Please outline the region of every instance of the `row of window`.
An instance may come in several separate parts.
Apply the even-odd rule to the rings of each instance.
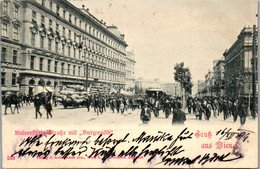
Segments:
[[[123,60],[124,57],[122,55],[105,48],[106,47],[104,47],[100,45],[99,44],[87,39],[83,39],[85,40],[83,41],[85,46],[97,51],[98,52],[104,54],[108,56],[113,56],[111,57],[116,58],[122,60]],[[31,45],[35,46],[36,34],[37,33],[31,32]],[[40,37],[41,47],[45,47],[43,46],[44,44],[44,40],[45,36],[40,35]],[[48,44],[50,44],[52,40],[53,39],[47,38],[48,40]],[[75,40],[73,41],[79,44],[80,43],[76,41],[78,40]],[[80,49],[82,49],[82,45],[81,47],[77,46]],[[59,42],[57,42],[56,41],[57,47]],[[78,35],[74,35],[75,38]]]
[[[1,72],[1,85],[4,86],[6,85],[6,72]],[[16,73],[12,73],[12,86],[16,86],[17,82],[17,74]]]
[[[9,24],[5,23],[2,23],[2,28],[1,35],[4,37],[8,37],[9,33]],[[15,40],[19,41],[19,28],[17,27],[13,27],[12,30],[12,38]]]
[[[101,33],[94,29],[94,27],[92,31],[90,24],[89,27],[85,23],[85,30],[87,33],[87,28],[89,33],[98,37],[109,45],[123,52],[125,51],[125,48],[121,45],[118,44],[120,43],[117,43],[109,39],[103,35],[101,37]],[[18,18],[19,14],[20,8],[18,5],[14,4],[14,18]],[[4,1],[3,4],[3,13],[9,14],[8,13],[8,6],[10,2],[6,1]],[[7,28],[8,30],[7,24],[3,24],[2,27],[2,36],[7,36]],[[13,33],[14,31],[14,39],[18,40],[18,28],[14,28]],[[36,11],[32,11],[32,15],[33,21],[37,22],[36,21]],[[41,22],[44,26],[45,24],[45,16],[43,15],[41,15]],[[53,22],[50,18],[49,20],[49,26],[52,27],[52,24]],[[65,36],[65,27],[63,27],[62,33],[63,31],[63,36]],[[59,30],[59,25],[57,22],[56,26],[56,30]],[[69,38],[71,38],[71,32],[69,29]],[[66,11],[64,8],[64,20],[65,18]],[[59,10],[59,7],[57,4],[57,14]],[[75,17],[75,23],[77,23],[77,17]],[[81,20],[78,22],[80,23],[79,27],[81,28]],[[52,9],[52,5],[50,5],[50,9]],[[74,36],[74,38],[75,40],[77,36]],[[101,48],[102,47],[98,47],[96,44],[97,48]],[[88,38],[83,38],[86,39],[85,41],[87,41],[87,39]],[[71,14],[68,15],[71,17]],[[94,43],[92,46],[93,46],[94,49]],[[50,3],[51,4],[52,4],[51,0]],[[76,33],[73,34],[76,35]],[[84,43],[87,44],[86,42]],[[102,37],[104,38],[101,38]]]
[[[66,29],[63,25],[62,30],[62,36],[65,37],[69,37],[67,38],[71,40],[74,39],[74,43],[75,41],[77,43],[79,48],[82,49],[83,45],[93,50],[95,50],[98,52],[117,59],[122,60],[124,61],[125,59],[122,54],[119,53],[109,49],[99,43],[92,40],[86,37],[80,36],[82,35],[77,35],[74,31],[74,34],[71,30],[67,29],[68,34],[66,36]],[[31,36],[32,42],[31,40],[32,45],[35,45],[35,37],[36,35],[33,31]],[[56,32],[59,32],[59,24],[56,24]],[[44,36],[39,37],[41,38],[41,39],[43,43],[43,40]],[[50,24],[50,27],[52,30],[51,26]],[[73,37],[72,39],[72,35],[74,35]],[[53,21],[49,22],[52,23],[52,22]],[[79,46],[80,43],[80,48]]]
[[[252,51],[245,51],[244,56],[244,67],[247,68],[252,68],[252,61],[251,63],[252,59]]]
[[[13,17],[16,19],[18,19],[20,13],[18,12],[20,12],[20,8],[17,4],[13,3],[14,6],[12,7],[14,7],[13,10],[10,10],[11,11],[15,12],[13,13]],[[9,2],[8,1],[4,1],[3,3],[2,10],[2,14],[9,14],[9,10],[7,9],[9,9],[8,6],[9,8],[9,3],[10,3],[11,6],[11,3]]]
[[[69,57],[78,58],[76,59],[84,60],[88,59],[91,60],[96,64],[110,68],[115,70],[122,71],[125,69],[123,64],[112,62],[114,61],[109,61],[109,59],[101,57],[92,53],[88,53],[85,49],[84,52],[81,52],[81,50],[75,47],[61,43],[58,41],[53,40],[54,39],[47,38],[48,42],[48,50],[54,51],[53,50],[53,41],[54,41],[55,45],[54,44],[55,52],[55,53],[59,53],[62,55],[66,55]],[[46,38],[44,36],[40,36],[40,45],[39,47],[43,49],[45,48],[44,43]],[[32,32],[31,43],[34,47],[35,45],[35,33]],[[61,46],[61,50],[60,48]]]
[[[2,46],[1,55],[1,60],[2,62],[6,62],[7,60],[7,48],[3,47]],[[12,60],[13,64],[17,64],[18,62],[17,63],[18,59],[18,54],[17,50],[13,50],[12,53]]]
[[[56,73],[60,72],[61,75],[67,74],[68,75],[73,75],[82,76],[81,74],[81,70],[82,68],[83,67],[70,64],[66,64],[66,69],[65,67],[65,63],[61,63],[60,66],[60,71],[57,70],[59,70],[58,68],[59,64],[58,61],[55,61],[54,64],[54,72]],[[88,73],[89,77],[93,78],[97,78],[106,80],[110,80],[123,81],[124,76],[122,75],[118,75],[111,73],[89,68],[89,72]],[[44,58],[39,58],[39,69],[40,71],[44,71]],[[30,69],[33,70],[35,69],[35,56],[31,56],[30,65]],[[47,71],[49,72],[53,71],[51,69],[52,65],[53,67],[52,63],[53,61],[49,59],[48,61],[47,59]],[[84,75],[85,78],[86,74],[86,73],[83,69]],[[76,72],[76,66],[77,68],[77,75]],[[71,69],[72,67],[72,71],[71,73]]]
[[[56,14],[66,20],[72,24],[73,24],[86,32],[87,32],[100,40],[113,47],[123,52],[125,51],[125,47],[114,41],[106,36],[89,24],[85,23],[80,19],[75,16],[74,16],[64,8],[62,9],[61,8],[59,5],[60,4],[56,4],[51,1],[42,0],[42,6],[45,7],[53,12],[56,12]],[[45,20],[43,15],[41,15],[41,21],[44,25]],[[33,11],[33,18],[36,18],[36,13],[37,12]],[[49,25],[52,25],[52,20],[49,20]],[[53,6],[56,5],[56,10],[53,9]],[[46,2],[50,3],[49,4],[47,7]],[[61,11],[62,10],[62,16],[60,15]],[[84,24],[84,29],[83,27]]]

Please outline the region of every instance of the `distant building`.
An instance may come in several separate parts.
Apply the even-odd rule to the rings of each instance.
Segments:
[[[224,95],[224,88],[223,90],[224,80],[225,67],[225,63],[224,59],[219,59],[221,60],[215,60],[214,63],[214,68],[213,66],[214,74],[214,82],[215,92],[216,96],[221,97],[225,96]]]
[[[135,85],[136,87],[144,89],[155,88],[160,88],[160,82],[158,78],[154,79],[148,79],[138,78],[137,80],[136,78]]]
[[[160,87],[166,94],[174,96],[181,96],[182,92],[181,94],[181,88],[179,84],[180,83],[175,83],[170,82],[166,83],[161,83]]]
[[[232,97],[247,96],[252,95],[252,67],[253,47],[253,27],[244,27],[243,29],[238,36],[237,39],[233,45],[228,49],[224,52],[225,62],[225,80],[226,85],[225,92],[226,96]],[[255,52],[256,59],[255,63],[256,77],[255,82],[257,87],[258,86],[257,73],[258,73],[257,68],[257,49],[256,51],[255,49],[256,53]],[[256,45],[256,49],[258,45],[257,38],[257,34],[255,39]],[[256,88],[256,93],[258,93],[258,89]],[[256,29],[256,35],[257,33],[257,27]]]
[[[209,70],[207,74],[205,76],[205,83],[206,93],[207,91],[206,96],[213,96],[214,92],[213,93],[212,88],[214,85],[214,72],[211,70]]]
[[[197,83],[197,94],[200,96],[202,96],[204,92],[203,92],[205,88],[205,81],[203,80],[198,80]]]
[[[198,83],[196,82],[192,82],[193,84],[192,91],[192,95],[195,96],[196,96],[196,95],[198,92]]]
[[[125,77],[125,81],[126,85],[125,87],[126,89],[133,88],[134,88],[135,84],[135,64],[136,62],[134,58],[134,53],[133,51],[129,52],[127,50],[126,55],[126,62],[125,73],[126,73]]]

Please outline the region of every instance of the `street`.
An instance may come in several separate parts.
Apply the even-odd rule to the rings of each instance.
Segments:
[[[125,111],[123,115],[117,112],[113,113],[110,108],[107,108],[106,112],[100,115],[96,114],[91,106],[89,113],[85,107],[81,108],[71,108],[65,109],[60,105],[54,108],[52,112],[53,118],[47,119],[46,113],[45,109],[41,106],[40,112],[43,114],[41,119],[38,114],[38,119],[35,119],[35,110],[32,104],[28,106],[24,106],[20,109],[20,113],[11,114],[10,109],[7,110],[7,115],[4,114],[4,106],[2,106],[2,121],[9,122],[21,126],[30,124],[39,127],[47,126],[51,126],[55,125],[61,127],[69,126],[78,127],[105,128],[107,127],[112,128],[132,129],[135,128],[170,128],[172,125],[172,114],[166,119],[162,109],[158,118],[154,118],[153,112],[151,120],[148,124],[142,124],[140,119],[140,115],[141,109],[137,109],[134,111],[131,110]],[[221,126],[240,127],[240,121],[239,116],[236,122],[233,121],[233,117],[229,117],[225,122],[223,119],[223,114],[221,114],[216,118],[212,115],[208,122],[203,116],[201,121],[197,119],[194,114],[189,114],[186,110],[186,120],[184,125],[188,127],[188,126],[193,127],[195,126],[204,127],[204,126],[209,127],[213,125],[216,126]],[[252,117],[247,117],[246,124],[254,122],[256,124],[258,120],[253,120]]]

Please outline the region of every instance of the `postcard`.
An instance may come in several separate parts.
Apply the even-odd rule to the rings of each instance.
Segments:
[[[132,0],[3,0],[0,2],[1,10],[1,90],[2,168],[9,168],[258,168],[258,14],[258,2],[253,0]]]

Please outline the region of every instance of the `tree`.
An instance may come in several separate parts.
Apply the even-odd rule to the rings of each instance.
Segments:
[[[193,85],[191,81],[191,74],[189,68],[185,68],[183,62],[180,63],[175,65],[174,68],[175,72],[174,73],[174,77],[175,81],[180,83],[182,94],[183,109],[184,109],[186,105],[185,106],[186,100],[186,94],[190,94],[192,93],[192,89]]]

